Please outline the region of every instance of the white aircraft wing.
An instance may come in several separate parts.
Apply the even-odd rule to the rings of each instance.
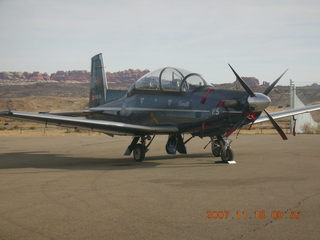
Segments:
[[[301,108],[295,109],[286,110],[277,112],[269,113],[274,119],[277,119],[292,116],[301,114],[305,113],[309,113],[313,111],[320,110],[320,104],[315,104],[317,105],[313,105]],[[265,115],[263,115],[256,119],[254,123],[259,123],[269,121],[269,118]]]
[[[166,134],[171,133],[178,132],[178,128],[174,126],[147,126],[143,125],[131,124],[120,122],[100,120],[88,119],[76,117],[72,117],[56,115],[51,114],[47,113],[33,113],[10,111],[0,111],[0,117],[10,118],[14,119],[27,120],[35,122],[41,122],[47,124],[51,124],[59,126],[68,127],[77,127],[82,128],[113,135],[136,135],[159,134]]]

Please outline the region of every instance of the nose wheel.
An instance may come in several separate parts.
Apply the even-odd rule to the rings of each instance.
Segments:
[[[220,157],[221,155],[221,147],[218,140],[213,140],[215,139],[211,138],[211,150],[214,157]]]
[[[222,161],[228,163],[234,160],[233,150],[232,152],[231,148],[228,147],[225,151],[222,151],[221,156]]]
[[[223,137],[219,136],[216,138],[211,137],[211,147],[212,153],[214,157],[221,157],[221,160],[226,163],[229,163],[234,160],[234,155],[230,145],[231,144],[231,140],[226,138],[221,138]]]

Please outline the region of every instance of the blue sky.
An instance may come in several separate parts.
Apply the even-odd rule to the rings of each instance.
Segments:
[[[280,84],[286,85],[291,77],[296,82],[320,82],[319,72],[320,58],[320,1],[306,0],[276,0],[262,1],[240,0],[236,1],[192,0],[131,0],[68,0],[0,0],[0,71],[38,71],[51,73],[60,70],[90,69],[90,56],[102,52],[107,71],[116,71],[132,68],[148,69],[152,70],[165,66],[181,67],[201,74],[211,83],[232,82],[235,78],[226,63],[231,63],[241,76],[255,76],[261,80],[272,81],[288,67],[289,71]]]

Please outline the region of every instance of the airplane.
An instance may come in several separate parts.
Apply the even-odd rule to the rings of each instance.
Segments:
[[[145,160],[145,155],[156,135],[169,135],[165,148],[168,154],[187,153],[186,143],[195,137],[209,137],[213,156],[220,157],[223,162],[228,163],[232,162],[234,157],[229,136],[237,130],[246,125],[263,122],[270,121],[284,141],[288,138],[274,119],[292,116],[309,112],[320,110],[320,104],[309,106],[302,108],[282,111],[269,114],[266,110],[272,100],[267,96],[287,71],[283,72],[263,93],[254,92],[237,73],[230,64],[228,65],[245,91],[235,90],[218,89],[209,84],[198,74],[180,68],[166,67],[150,72],[143,76],[130,86],[128,90],[121,90],[109,89],[104,68],[102,53],[91,57],[91,71],[89,109],[69,112],[50,112],[31,113],[8,110],[0,111],[0,117],[32,121],[68,127],[82,128],[104,133],[111,136],[118,135],[132,136],[132,141],[125,151],[124,155],[133,155],[134,160],[139,162]],[[188,139],[184,139],[184,134],[192,134]],[[266,115],[261,115],[263,111]]]

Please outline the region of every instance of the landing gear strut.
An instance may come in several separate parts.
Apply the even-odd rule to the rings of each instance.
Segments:
[[[212,154],[216,157],[221,157],[221,158],[223,162],[228,163],[229,161],[233,161],[234,157],[233,151],[232,151],[230,146],[231,142],[231,140],[226,138],[220,137],[222,136],[217,136],[217,138],[215,138],[211,137],[211,144]]]
[[[151,137],[152,136],[137,136],[135,137],[134,137],[131,143],[128,147],[124,155],[131,155],[131,153],[133,153],[133,157],[135,161],[140,162],[144,160],[146,152],[149,150],[148,148],[152,142],[155,136]],[[149,142],[147,145],[146,140],[150,141]],[[140,143],[138,143],[139,141],[140,139]]]

